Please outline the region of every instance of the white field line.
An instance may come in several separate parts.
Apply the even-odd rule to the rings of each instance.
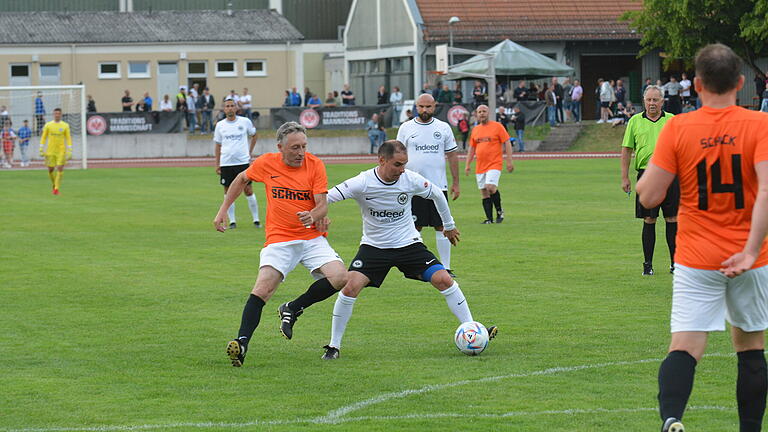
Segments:
[[[662,359],[641,359],[643,360],[612,362],[564,367],[557,367],[524,373],[509,374],[435,385],[429,385],[416,389],[387,393],[336,409],[321,417],[303,419],[263,420],[236,423],[214,422],[186,423],[182,422],[162,424],[123,425],[83,427],[19,428],[14,429],[4,428],[0,432],[111,432],[182,428],[193,429],[228,428],[232,429],[255,426],[269,426],[297,424],[335,424],[362,421],[387,421],[412,419],[453,418],[466,417],[466,413],[431,413],[396,416],[373,416],[343,417],[351,412],[394,399],[475,383],[493,382],[506,379],[521,378],[552,375],[583,370],[661,362]],[[594,409],[578,409],[531,411],[517,411],[495,414],[473,414],[474,417],[495,418],[546,415],[569,415],[607,413],[628,413],[657,411],[657,408],[627,408],[611,409],[598,408]],[[732,411],[734,407],[714,406],[690,406],[688,410]],[[734,357],[732,353],[714,353],[705,355],[705,357]]]

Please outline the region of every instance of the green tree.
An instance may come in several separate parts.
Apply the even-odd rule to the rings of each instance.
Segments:
[[[692,65],[696,51],[707,44],[719,42],[729,46],[760,76],[765,78],[765,72],[760,70],[756,63],[757,58],[768,56],[768,0],[644,0],[644,10],[627,12],[620,18],[630,22],[630,26],[642,34],[640,55],[644,55],[655,49],[660,49],[668,55],[664,61],[665,67],[678,58],[688,65]]]

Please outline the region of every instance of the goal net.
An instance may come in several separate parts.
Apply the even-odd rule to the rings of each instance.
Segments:
[[[87,168],[87,140],[85,132],[86,113],[85,98],[85,89],[83,85],[63,85],[61,86],[22,86],[0,87],[0,128],[6,119],[11,120],[13,131],[18,131],[24,124],[25,119],[32,133],[27,151],[33,166],[43,163],[39,153],[40,135],[46,122],[53,120],[53,110],[59,107],[62,111],[62,120],[69,123],[73,148],[72,157],[67,166]],[[18,166],[21,156],[20,148],[17,141],[14,152],[14,165]],[[35,101],[39,98],[42,103],[42,114],[40,104]]]

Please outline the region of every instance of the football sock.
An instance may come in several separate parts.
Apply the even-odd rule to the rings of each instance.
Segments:
[[[340,348],[342,339],[348,322],[351,317],[355,303],[357,298],[345,296],[343,293],[339,292],[338,296],[334,305],[333,311],[331,340],[329,345],[336,348]]]
[[[332,285],[327,278],[322,278],[311,284],[307,291],[292,301],[288,303],[288,307],[295,312],[299,312],[308,307],[316,303],[324,300],[337,293],[338,291]]]
[[[490,198],[497,213],[499,213],[502,211],[500,193],[498,190],[495,193],[490,195]]]
[[[259,297],[251,293],[244,308],[242,316],[241,325],[238,334],[238,338],[246,337],[246,341],[248,341],[259,324],[262,312],[265,302]]]
[[[450,240],[446,237],[442,231],[436,231],[436,245],[441,262],[446,269],[451,269],[451,245]]]
[[[55,186],[55,171],[49,171],[48,174],[52,184],[53,185]]]
[[[249,208],[252,214],[254,222],[259,221],[260,221],[259,216],[259,210],[257,200],[254,194],[251,195],[247,196],[246,197]]]
[[[656,236],[655,229],[655,224],[643,223],[642,237],[642,241],[644,254],[644,258],[646,263],[652,263],[655,245]]]
[[[487,220],[493,220],[492,215],[492,205],[491,198],[483,198],[482,203],[486,217]]]
[[[457,282],[454,281],[453,285],[449,288],[441,292],[445,299],[451,312],[456,316],[460,323],[473,321],[472,315],[468,306],[466,299]]]
[[[54,183],[54,188],[56,189],[60,189],[61,181],[63,175],[63,171],[55,170]]]
[[[659,387],[658,397],[661,417],[662,421],[671,417],[682,419],[685,408],[693,387],[695,370],[697,362],[687,351],[672,351],[667,356],[660,366],[658,377]]]
[[[676,246],[677,222],[666,222],[666,236],[667,244],[669,249],[670,257],[670,262],[674,264],[674,257]]]
[[[234,201],[228,209],[227,208],[227,212],[228,218],[230,223],[236,222],[235,217],[235,204]],[[225,196],[226,198],[226,193]]]
[[[766,373],[766,362],[763,350],[752,350],[737,353],[738,359],[737,398],[741,432],[757,432],[761,430],[762,421],[766,405],[766,394],[768,390],[768,379]]]

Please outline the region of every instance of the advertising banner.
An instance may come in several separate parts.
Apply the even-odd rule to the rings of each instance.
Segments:
[[[182,126],[183,112],[130,112],[108,113],[87,113],[86,127],[88,134],[96,136],[104,134],[139,133],[177,133],[182,131]]]

